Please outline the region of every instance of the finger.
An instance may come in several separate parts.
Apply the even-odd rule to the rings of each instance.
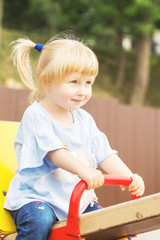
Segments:
[[[134,191],[136,192],[132,192],[131,191],[132,195],[138,196],[136,197],[141,196],[143,195],[142,191]]]
[[[90,189],[96,188],[92,185],[88,185],[87,190],[92,190]]]
[[[97,183],[96,187],[101,187],[104,183],[104,177],[102,173],[100,172],[98,172],[98,176],[99,175],[97,179]]]
[[[134,181],[129,185],[129,190],[133,191],[142,186],[143,185],[144,185],[142,180],[140,178],[139,181],[136,179],[132,180]]]
[[[144,187],[142,186],[140,187],[136,190],[135,191],[131,191],[132,194],[138,196],[142,196],[144,192]]]
[[[142,177],[138,176],[140,175],[135,174],[133,178],[133,183],[132,181],[131,185],[134,184],[144,184],[143,181]]]
[[[120,185],[121,190],[124,191],[126,190],[126,186],[124,185]]]
[[[87,182],[87,190],[90,190],[94,188],[94,184],[93,180],[89,179]]]
[[[129,187],[129,191],[135,191],[139,189],[144,191],[144,185],[143,181],[141,182],[135,182],[131,185]]]
[[[129,191],[132,191],[133,192],[140,188],[141,187],[137,184],[133,184],[135,185],[129,186],[128,190],[129,188]]]
[[[96,188],[101,187],[104,183],[104,177],[103,179],[102,178],[98,179],[98,180],[95,186]]]

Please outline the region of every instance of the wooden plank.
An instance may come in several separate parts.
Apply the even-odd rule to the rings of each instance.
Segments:
[[[16,101],[15,116],[15,121],[21,121],[21,120],[23,116],[24,112],[29,105],[29,97],[30,91],[28,90],[16,90]]]
[[[114,148],[115,146],[115,139],[116,137],[115,132],[116,114],[117,109],[118,105],[118,101],[114,99],[110,99],[96,98],[95,97],[91,99],[83,108],[91,114],[95,121],[99,129],[106,134],[112,147]]]
[[[151,108],[138,108],[137,106],[135,113],[135,118],[136,130],[135,135],[137,140],[136,142],[135,149],[136,157],[134,160],[134,165],[135,171],[139,173],[143,178],[146,186],[145,193],[147,195],[155,193],[155,160],[156,162],[155,155],[155,146],[156,142],[155,133],[155,110]]]
[[[15,119],[15,106],[16,92],[10,89],[4,88],[4,87],[2,88],[1,86],[0,91],[0,120],[14,121]]]
[[[81,236],[91,240],[109,240],[118,238],[123,236],[139,234],[142,233],[158,229],[160,228],[160,192],[143,198],[123,203],[119,204],[109,207],[96,211],[83,214],[79,217],[79,224]],[[66,221],[58,222],[53,225],[53,229],[61,227],[66,225]]]
[[[155,171],[156,166],[155,163],[160,160],[156,156],[156,150],[159,149],[157,138],[156,139],[155,131],[156,123],[158,126],[158,114],[155,120],[155,109],[151,108],[141,107],[137,107],[126,105],[119,105],[117,110],[116,139],[116,144],[119,155],[131,170],[136,173],[143,177],[146,186],[145,195],[148,195],[156,193]],[[125,197],[119,194],[120,197],[116,197],[121,203]],[[157,174],[157,183],[159,179],[160,174]],[[158,135],[158,128],[157,133]]]
[[[119,204],[97,211],[90,213],[85,214],[80,216],[80,224],[79,222],[81,236],[86,236],[90,239],[97,240],[104,240],[120,237],[127,235],[131,235],[143,233],[148,231],[155,230],[160,228],[160,193],[152,195],[139,199]]]
[[[117,119],[116,120],[117,113],[116,115],[118,105],[119,105],[117,100],[113,99],[106,99],[93,97],[83,108],[90,113],[93,117],[99,129],[106,134],[107,137],[112,148],[114,149],[115,147],[116,138],[115,127]],[[127,195],[125,199],[124,195],[124,191],[122,194],[123,197],[121,199],[119,198],[119,192],[117,187],[113,186],[102,186],[101,188],[97,188],[95,191],[98,197],[99,203],[101,206],[105,207],[116,204],[123,201],[128,200]],[[119,202],[117,202],[117,199],[119,199]]]
[[[158,192],[159,192],[160,186],[160,111],[159,109],[155,111],[155,160],[154,158],[155,164],[155,191]]]

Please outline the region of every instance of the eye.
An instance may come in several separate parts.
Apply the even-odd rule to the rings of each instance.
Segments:
[[[77,84],[77,80],[73,80],[69,82],[72,84]]]
[[[86,85],[91,85],[94,84],[90,81],[86,81]]]

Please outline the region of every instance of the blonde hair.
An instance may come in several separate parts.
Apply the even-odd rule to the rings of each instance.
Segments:
[[[21,78],[23,82],[28,88],[32,90],[34,97],[34,99],[39,100],[45,95],[45,88],[50,86],[54,80],[55,84],[63,83],[65,76],[71,73],[76,72],[86,75],[93,76],[97,77],[98,71],[98,61],[96,56],[93,51],[82,42],[76,39],[64,38],[58,39],[54,37],[51,39],[44,45],[37,62],[36,67],[36,81],[33,77],[33,73],[29,56],[31,49],[35,48],[35,43],[29,39],[23,39],[21,38],[11,43],[14,45],[12,54],[11,56],[14,62],[14,65],[16,65]]]

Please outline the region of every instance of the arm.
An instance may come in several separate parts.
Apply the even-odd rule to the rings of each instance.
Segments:
[[[100,165],[101,168],[106,172],[110,174],[122,175],[129,176],[129,177],[134,175],[133,174],[131,171],[124,163],[116,154],[112,154],[108,156]]]
[[[104,179],[101,171],[94,169],[89,167],[84,164],[71,154],[68,150],[64,149],[61,149],[57,150],[48,152],[47,157],[54,165],[72,173],[78,175],[78,177],[86,182],[88,186],[88,189],[96,188],[102,186],[104,182]]]
[[[138,196],[143,195],[144,191],[144,183],[142,178],[137,174],[133,174],[132,172],[124,163],[116,154],[110,154],[100,165],[100,166],[106,173],[120,175],[128,176],[133,178],[133,182],[131,183],[129,187],[129,191],[131,191],[133,195],[134,195]],[[125,190],[124,186],[121,186],[122,190]]]

